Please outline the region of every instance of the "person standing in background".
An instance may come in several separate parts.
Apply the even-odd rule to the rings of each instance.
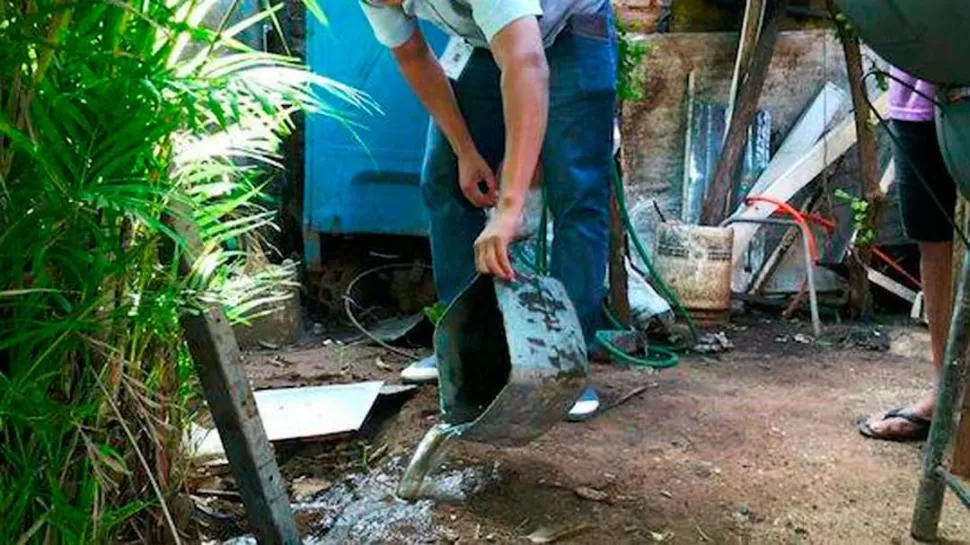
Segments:
[[[952,302],[952,259],[954,230],[951,220],[956,210],[956,184],[949,172],[941,152],[936,132],[934,99],[937,93],[934,86],[893,68],[889,85],[891,128],[899,141],[893,150],[902,220],[906,235],[919,244],[921,281],[931,341],[933,366],[938,378],[940,372],[949,330]],[[921,441],[926,439],[936,404],[935,382],[934,387],[922,400],[910,405],[898,407],[872,416],[858,423],[859,432],[868,438],[896,441]]]

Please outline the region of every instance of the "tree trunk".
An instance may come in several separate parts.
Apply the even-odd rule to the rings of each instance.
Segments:
[[[861,48],[858,36],[837,23],[837,28],[843,47],[854,111],[860,167],[860,195],[869,204],[864,224],[859,228],[860,233],[870,232],[875,233],[878,226],[884,201],[879,185],[878,156],[876,134],[869,122],[870,114],[863,78]],[[872,306],[867,269],[871,263],[871,245],[876,241],[866,241],[856,246],[849,260],[849,312],[852,319],[867,318],[871,314]],[[837,7],[829,0],[829,9],[833,14],[837,13]]]

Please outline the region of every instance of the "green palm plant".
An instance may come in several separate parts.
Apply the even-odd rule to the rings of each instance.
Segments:
[[[355,116],[378,113],[375,105],[360,92],[310,72],[292,58],[263,53],[237,40],[243,30],[275,20],[275,7],[230,24],[236,5],[214,0],[6,0],[0,4],[0,158],[0,519],[0,544],[180,543],[190,527],[179,500],[188,463],[182,443],[196,387],[178,326],[179,315],[209,304],[222,304],[233,321],[244,321],[272,308],[287,294],[285,267],[252,268],[251,251],[274,220],[261,190],[295,110],[329,116],[353,129]],[[180,272],[177,262],[192,247],[190,273]],[[180,232],[198,237],[190,243]],[[219,25],[205,26],[214,15]]]

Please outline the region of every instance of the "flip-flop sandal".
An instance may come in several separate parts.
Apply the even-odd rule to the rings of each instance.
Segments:
[[[900,407],[891,410],[885,413],[881,419],[883,421],[894,418],[901,418],[915,425],[909,432],[901,433],[881,433],[872,428],[868,419],[862,419],[857,422],[857,429],[864,436],[872,439],[899,442],[909,442],[924,441],[927,437],[930,429],[931,423],[929,419],[915,414]]]

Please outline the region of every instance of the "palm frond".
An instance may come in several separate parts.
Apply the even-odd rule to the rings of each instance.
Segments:
[[[221,305],[234,323],[244,323],[283,305],[295,287],[295,265],[269,265],[257,255],[262,231],[274,228],[275,218],[262,191],[273,169],[279,168],[281,139],[294,127],[290,115],[299,111],[332,117],[353,132],[381,110],[366,94],[310,71],[295,59],[254,50],[239,40],[245,30],[268,21],[279,30],[278,5],[251,17],[217,12],[218,0],[106,1],[80,4],[63,0],[5,2],[0,30],[0,213],[0,423],[0,543],[59,545],[82,543],[170,543],[179,532],[165,505],[180,489],[187,465],[180,442],[194,394],[191,365],[179,332],[179,316],[205,305]],[[195,263],[187,272],[176,265],[183,254]],[[310,1],[310,12],[323,17],[318,5]]]

